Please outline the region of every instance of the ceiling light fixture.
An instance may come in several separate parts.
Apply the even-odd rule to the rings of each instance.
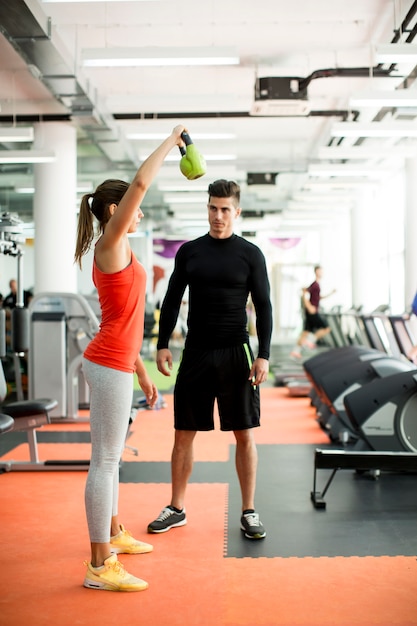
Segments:
[[[417,142],[414,146],[392,147],[390,145],[386,152],[376,148],[369,148],[365,146],[352,146],[348,147],[340,146],[330,146],[320,147],[317,154],[317,158],[321,160],[362,160],[394,158],[411,158],[417,156]]]
[[[185,220],[190,220],[190,223],[198,225],[207,223],[207,215],[204,213],[201,218],[197,217],[194,212],[177,212],[175,213],[175,217],[176,219]]]
[[[66,3],[87,2],[101,2],[104,0],[42,0],[42,3],[46,4],[49,3]],[[134,1],[132,0],[107,0],[105,1],[110,2],[131,1]],[[139,1],[149,1],[147,2],[154,1],[158,1],[156,0],[136,0]]]
[[[195,194],[193,195],[188,193],[183,195],[164,195],[163,198],[164,202],[168,204],[194,204],[203,202],[206,203],[207,201],[207,193]]]
[[[349,105],[351,108],[358,107],[390,107],[394,108],[415,107],[417,106],[417,90],[413,89],[398,89],[391,91],[365,91],[352,94],[349,100]]]
[[[15,192],[21,194],[31,195],[34,194],[35,190],[35,188],[33,187],[15,187]]]
[[[341,176],[328,179],[325,179],[317,177],[313,179],[309,179],[307,182],[303,183],[303,190],[308,190],[312,192],[318,190],[321,192],[326,192],[330,191],[339,193],[348,190],[355,193],[356,189],[374,187],[378,184],[377,181],[366,178],[359,178]]]
[[[353,122],[341,122],[333,124],[330,130],[330,135],[337,137],[378,137],[382,138],[391,137],[417,137],[417,124],[413,124],[409,122],[394,121],[396,122],[371,122],[367,123]]]
[[[312,212],[307,211],[303,210],[303,207],[297,207],[296,205],[288,206],[284,214],[285,217],[310,219],[319,220],[339,219],[345,217],[348,213],[348,211],[342,211],[332,210],[324,211],[319,209],[319,210]]]
[[[186,185],[168,185],[170,184],[164,185],[165,184],[158,185],[158,190],[164,192],[187,192],[185,193],[194,192],[207,192],[207,186],[200,183],[194,184],[190,184]]]
[[[291,219],[291,213],[287,214],[284,214],[283,219],[281,226],[281,234],[285,228],[291,228],[298,227],[296,228],[304,227],[308,228],[315,227],[319,226],[323,224],[328,223],[329,219],[310,220],[306,219]]]
[[[375,47],[375,58],[376,62],[385,63],[389,63],[412,62],[417,65],[417,44],[382,44]]]
[[[358,177],[381,178],[389,176],[390,170],[378,168],[379,167],[367,167],[355,165],[343,165],[321,164],[311,164],[308,168],[308,175],[311,177]]]
[[[86,193],[93,191],[93,187],[92,183],[86,183],[85,185],[77,186],[76,190],[77,194]],[[16,193],[25,194],[34,194],[35,192],[35,188],[33,187],[15,187],[15,191]]]
[[[349,202],[349,196],[347,196],[346,192],[340,193],[341,192],[312,193],[309,189],[308,193],[302,192],[296,193],[292,196],[291,200],[301,203],[305,204],[307,206],[316,204],[321,203],[327,205],[331,203],[333,204],[336,202]]]
[[[56,157],[53,152],[49,152],[33,150],[27,151],[22,150],[18,151],[0,151],[0,164],[15,164],[38,163],[46,163],[55,161]]]
[[[287,204],[287,209],[293,211],[297,211],[309,217],[313,214],[315,218],[319,213],[328,215],[328,213],[335,214],[339,215],[345,213],[351,207],[351,203],[344,202],[343,204],[336,202],[331,205],[327,203],[320,203],[308,205],[302,202],[292,201],[290,200]]]
[[[33,127],[0,127],[0,142],[32,142],[34,139],[34,131]]]
[[[80,194],[89,193],[93,191],[94,187],[92,182],[85,182],[85,183],[78,184],[76,188],[76,192]]]
[[[239,65],[239,58],[234,50],[230,48],[213,47],[203,48],[183,48],[179,47],[169,48],[156,47],[142,48],[100,48],[84,49],[81,54],[81,63],[87,67],[145,67],[168,66]]]

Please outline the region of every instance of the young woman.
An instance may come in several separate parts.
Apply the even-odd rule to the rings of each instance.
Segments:
[[[84,586],[93,589],[119,591],[139,591],[149,587],[146,582],[128,573],[117,559],[117,553],[136,554],[151,552],[152,546],[134,539],[118,520],[119,461],[123,450],[130,416],[133,384],[132,375],[135,371],[149,406],[153,407],[157,399],[157,390],[148,375],[139,353],[143,336],[146,274],[131,250],[127,233],[134,233],[143,215],[140,205],[148,189],[172,147],[185,145],[180,135],[186,128],[178,124],[167,139],[143,162],[130,185],[120,180],[105,180],[94,192],[83,197],[80,208],[75,260],[81,267],[82,257],[91,247],[94,237],[94,217],[98,220],[99,236],[94,248],[93,280],[98,292],[102,315],[100,330],[86,348],[83,358],[83,371],[90,390],[90,423],[92,452],[85,492],[85,505],[91,545],[91,560],[88,564]]]

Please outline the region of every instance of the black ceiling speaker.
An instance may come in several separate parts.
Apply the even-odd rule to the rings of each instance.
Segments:
[[[307,100],[307,89],[300,88],[300,84],[303,79],[299,77],[265,77],[261,78],[258,78],[255,85],[255,100]]]
[[[268,172],[263,173],[247,173],[247,185],[276,185],[276,178],[278,175],[278,173]]]

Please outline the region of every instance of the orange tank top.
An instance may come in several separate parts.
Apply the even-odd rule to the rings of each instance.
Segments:
[[[84,353],[85,358],[95,363],[111,368],[128,372],[135,372],[135,362],[139,354],[143,339],[146,284],[146,273],[143,267],[132,253],[131,263],[121,271],[111,274],[103,273],[97,266],[94,259],[93,268],[93,280],[98,292],[102,317],[99,331],[89,344]]]

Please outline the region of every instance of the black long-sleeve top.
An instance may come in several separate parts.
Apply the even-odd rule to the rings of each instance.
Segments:
[[[256,314],[256,324],[258,339],[258,357],[269,359],[272,328],[272,309],[270,299],[270,288],[264,255],[257,246],[234,234],[226,239],[216,239],[207,234],[181,246],[176,256],[174,268],[161,309],[157,349],[168,348],[169,340],[175,326],[185,288],[189,286],[188,334],[186,340],[186,346],[194,349],[206,349],[233,346],[248,342],[248,336],[246,306],[250,293]]]

